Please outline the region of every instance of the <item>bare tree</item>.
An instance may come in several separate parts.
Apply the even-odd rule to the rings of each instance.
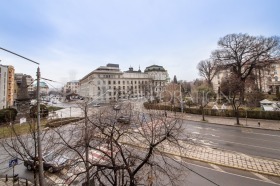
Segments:
[[[235,76],[240,80],[238,81],[243,83],[241,84],[244,85],[246,80],[253,70],[258,67],[261,63],[265,63],[269,61],[273,61],[280,56],[280,44],[279,37],[271,37],[255,36],[251,36],[247,34],[230,34],[221,38],[218,42],[218,49],[212,52],[212,58],[222,64],[226,69],[230,69]],[[244,91],[245,87],[240,87],[240,100],[243,101],[244,99]]]
[[[233,74],[228,77],[228,78],[223,80],[222,83],[221,90],[224,94],[228,96],[228,98],[227,98],[230,103],[235,114],[236,120],[236,124],[239,125],[240,125],[239,116],[239,106],[240,108],[242,101],[239,99],[241,99],[240,94],[241,94],[240,89],[241,89],[245,86],[243,81],[242,81],[235,75]]]
[[[76,125],[71,128],[67,127],[67,131],[61,128],[53,129],[58,137],[54,142],[65,147],[65,150],[73,154],[73,163],[72,167],[82,167],[79,172],[74,173],[67,183],[70,184],[78,180],[85,180],[87,185],[94,182],[103,185],[128,185],[132,186],[141,184],[144,185],[152,185],[152,183],[159,185],[177,185],[182,175],[178,170],[182,168],[178,165],[174,166],[174,162],[171,163],[169,158],[163,153],[162,149],[167,148],[167,145],[180,149],[179,138],[182,132],[181,121],[175,118],[162,117],[163,113],[154,112],[144,113],[134,112],[130,104],[123,106],[121,110],[116,112],[107,107],[94,112],[90,111],[86,116],[87,127],[83,124]],[[119,116],[128,116],[129,124],[125,124],[118,120]],[[98,158],[90,158],[86,160],[85,156],[87,149],[90,156],[98,153]],[[85,175],[89,173],[89,178]]]
[[[31,119],[27,122],[29,123],[23,124],[27,127],[24,127],[26,131],[20,131],[16,125],[11,125],[9,128],[9,136],[8,136],[1,141],[1,145],[9,157],[18,158],[18,159],[23,161],[28,160],[34,160],[33,163],[34,163],[32,167],[28,167],[29,170],[33,170],[34,180],[34,185],[37,185],[37,169],[36,171],[37,163],[36,158],[38,157],[37,150],[38,145],[37,144],[37,133],[36,122],[32,119]],[[44,137],[46,133],[44,131],[42,140],[44,140]],[[49,147],[50,150],[53,147]]]
[[[206,81],[211,88],[212,86],[212,81],[215,76],[218,73],[219,69],[219,65],[218,67],[217,62],[213,61],[212,61],[208,59],[209,60],[203,60],[198,63],[197,68],[199,72],[199,75],[205,78]]]

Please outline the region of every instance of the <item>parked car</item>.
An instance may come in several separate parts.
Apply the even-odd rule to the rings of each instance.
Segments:
[[[126,124],[130,124],[130,117],[128,116],[119,116],[121,117],[117,118],[117,122]]]
[[[100,107],[100,104],[96,103],[97,104],[93,104],[93,107]]]
[[[114,105],[113,109],[117,111],[121,109],[121,106],[119,105]]]
[[[42,161],[43,159],[43,166],[44,170],[46,170],[52,173],[57,172],[69,165],[69,158],[66,157],[66,156],[54,153],[55,152],[51,152],[47,154],[43,154]],[[33,157],[24,161],[24,166],[29,170],[38,170],[39,166],[38,157]],[[35,162],[35,167],[34,164],[34,160]]]

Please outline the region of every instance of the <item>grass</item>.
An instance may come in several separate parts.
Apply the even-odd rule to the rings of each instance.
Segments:
[[[20,135],[26,134],[31,132],[30,131],[31,127],[35,127],[36,130],[36,121],[33,125],[33,126],[27,123],[21,124],[13,124],[14,129],[17,134]],[[9,125],[2,125],[0,128],[0,139],[10,137],[15,136],[15,135],[11,126]],[[41,127],[42,129],[45,128],[46,122],[46,120],[41,120]]]

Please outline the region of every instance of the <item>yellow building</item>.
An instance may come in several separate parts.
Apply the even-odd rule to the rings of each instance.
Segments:
[[[15,70],[13,66],[8,66],[8,71],[7,86],[7,104],[8,108],[9,106],[13,106],[14,100],[14,74]]]

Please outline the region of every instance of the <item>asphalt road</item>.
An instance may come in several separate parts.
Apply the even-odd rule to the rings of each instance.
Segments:
[[[258,129],[245,128],[239,127],[210,124],[198,122],[188,121],[183,121],[183,127],[185,132],[190,140],[196,143],[202,144],[214,147],[221,148],[242,153],[249,155],[259,156],[264,157],[276,159],[280,159],[280,131],[274,131]]]
[[[189,186],[236,186],[240,185],[245,186],[273,186],[280,185],[280,179],[278,178],[268,178],[262,175],[257,174],[248,172],[244,172],[239,170],[229,169],[222,167],[215,166],[215,168],[214,168],[209,165],[204,164],[200,165],[197,163],[188,163],[190,162],[184,164],[190,169],[188,175],[185,180],[184,185]]]

